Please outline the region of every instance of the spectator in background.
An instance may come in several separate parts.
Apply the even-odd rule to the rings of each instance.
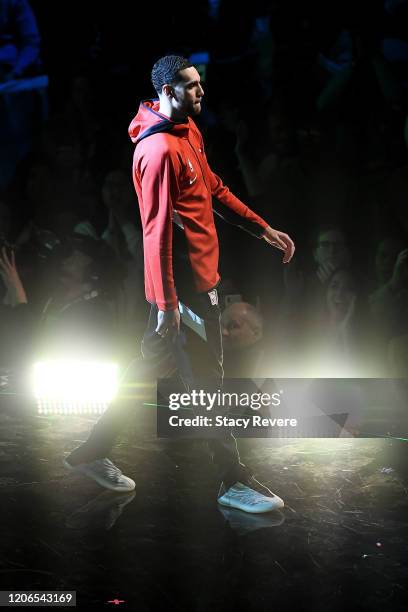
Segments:
[[[335,269],[342,268],[348,268],[351,262],[351,254],[347,242],[346,237],[342,229],[338,227],[323,228],[318,231],[313,253],[313,258],[316,265],[316,276],[321,284],[325,284],[329,276],[333,273]]]
[[[388,239],[380,243],[376,258],[376,263],[379,286],[370,296],[369,300],[371,312],[376,325],[380,343],[384,347],[394,337],[403,335],[408,333],[407,313],[408,309],[408,249],[403,247],[402,242],[398,239]]]
[[[262,212],[270,214],[272,211],[280,216],[279,222],[289,223],[293,226],[296,217],[297,207],[300,196],[299,186],[301,177],[297,161],[294,134],[294,130],[288,117],[273,105],[266,109],[266,129],[262,133],[263,140],[259,146],[254,140],[254,130],[246,121],[238,117],[234,124],[236,137],[235,152],[247,192]],[[275,209],[274,202],[279,202],[279,206]]]
[[[3,249],[0,261],[0,270],[8,292],[7,302],[12,310],[6,313],[9,329],[4,330],[9,341],[4,344],[8,347],[14,343],[19,344],[24,361],[31,358],[35,355],[81,356],[114,358],[117,349],[116,345],[114,320],[110,300],[114,298],[120,278],[114,256],[107,246],[88,237],[73,235],[65,253],[61,257],[53,287],[49,295],[44,295],[41,315],[32,304],[19,275],[14,254]],[[34,346],[29,340],[35,336]]]
[[[135,194],[130,175],[123,170],[117,169],[109,172],[105,177],[102,188],[102,200],[109,213],[109,220],[108,225],[102,235],[102,239],[108,243],[123,264],[125,272],[122,289],[118,296],[117,303],[117,317],[124,342],[123,348],[130,356],[134,354],[134,347],[143,332],[143,323],[146,312],[146,305],[144,295],[144,283],[143,274],[144,266],[142,233],[133,220],[139,216]]]
[[[274,370],[286,376],[323,375],[337,375],[340,364],[345,375],[354,375],[358,372],[362,375],[386,375],[385,353],[384,348],[380,349],[368,303],[368,285],[367,270],[351,268],[352,256],[348,238],[340,227],[324,226],[316,232],[310,253],[314,266],[310,268],[306,262],[294,262],[284,276],[285,288],[280,307],[280,314],[273,329],[272,346],[279,346],[279,360],[274,360]]]
[[[254,130],[243,120],[236,122],[236,142],[235,151],[246,188],[250,196],[254,198],[260,210],[264,213],[274,210],[274,214],[278,214],[279,222],[289,226],[290,230],[301,239],[305,225],[313,225],[325,219],[333,223],[342,223],[351,186],[351,181],[347,170],[333,150],[328,133],[313,118],[307,119],[296,125],[294,120],[283,111],[284,102],[275,102],[266,109],[266,133],[262,130],[262,142],[256,143],[253,138]],[[279,205],[277,213],[274,206],[278,201]],[[327,206],[329,197],[331,207]]]
[[[19,365],[24,357],[27,345],[30,344],[32,337],[32,326],[26,316],[24,310],[17,313],[13,309],[18,305],[27,305],[27,299],[26,293],[17,270],[14,252],[7,247],[3,245],[0,252],[0,275],[2,290],[5,294],[0,307],[0,336],[2,340],[0,347],[0,368],[10,370]]]
[[[315,234],[310,254],[314,267],[310,269],[307,261],[301,263],[294,261],[284,271],[284,290],[281,305],[281,309],[276,328],[276,337],[284,344],[289,340],[289,344],[298,343],[299,338],[316,310],[324,299],[328,280],[335,270],[342,268],[347,269],[351,262],[351,254],[344,231],[340,227],[330,226],[322,226]]]
[[[42,148],[48,162],[52,168],[54,181],[56,181],[62,193],[69,187],[70,181],[73,186],[77,186],[87,179],[87,170],[86,161],[79,135],[72,123],[67,122],[65,115],[55,115],[49,121],[45,127],[42,134]]]
[[[25,171],[25,175],[19,180],[26,186],[22,198],[26,200],[27,214],[37,227],[55,232],[64,238],[74,231],[87,234],[96,239],[98,234],[99,213],[97,191],[95,182],[89,171],[83,148],[79,136],[74,127],[61,114],[53,117],[45,127],[42,135],[41,152],[33,157]]]
[[[90,236],[96,240],[99,236],[97,226],[98,202],[94,188],[84,176],[79,163],[80,155],[75,145],[77,141],[67,126],[67,134],[63,134],[62,122],[58,127],[62,135],[57,138],[59,145],[52,139],[45,153],[33,155],[17,177],[16,202],[19,206],[19,217],[20,225],[15,243],[19,254],[19,267],[32,304],[41,305],[44,293],[48,294],[52,290],[48,257],[55,245],[64,242],[75,232]]]
[[[304,351],[299,343],[305,369],[310,363],[309,375],[316,376],[325,376],[329,374],[357,376],[372,375],[377,372],[378,365],[371,335],[370,321],[363,288],[361,282],[349,268],[338,268],[331,273],[326,282],[324,295],[320,304],[316,302],[315,309],[306,325],[304,336]]]
[[[381,288],[391,280],[398,255],[404,248],[404,242],[401,237],[394,235],[389,235],[382,239],[378,244],[375,256],[375,268],[377,285],[377,289]]]
[[[67,122],[78,136],[81,147],[83,165],[96,176],[99,177],[105,168],[104,161],[104,155],[106,155],[106,142],[109,138],[113,127],[111,122],[104,126],[102,131],[102,121],[100,107],[97,103],[95,98],[97,97],[91,76],[84,74],[76,74],[72,79],[67,102],[64,109],[63,114]]]
[[[1,249],[0,268],[0,275],[3,281],[6,291],[6,295],[3,301],[3,304],[14,307],[20,304],[27,304],[27,298],[25,290],[17,270],[14,251],[12,251],[6,246],[2,245]]]
[[[351,254],[344,231],[341,228],[332,226],[321,227],[316,233],[312,248],[312,256],[314,265],[314,269],[309,272],[302,270],[296,262],[289,267],[284,272],[285,297],[293,300],[302,298],[312,300],[321,294],[330,275],[338,268],[348,268],[351,262]]]
[[[54,232],[60,240],[65,239],[74,232],[91,236],[95,239],[99,239],[98,228],[100,223],[99,216],[106,217],[102,208],[99,204],[95,184],[81,168],[80,156],[76,148],[77,138],[71,133],[58,138],[59,144],[49,142],[47,136],[46,153],[35,153],[20,165],[14,184],[13,194],[16,206],[20,209],[20,235],[16,242],[18,246],[27,242],[33,229],[40,229]]]
[[[223,340],[224,356],[224,373],[227,378],[251,377],[256,376],[259,371],[262,364],[260,363],[264,353],[263,338],[263,319],[261,314],[251,304],[244,302],[234,302],[227,307],[223,312],[221,318],[221,328]]]
[[[142,233],[132,220],[140,215],[136,210],[137,201],[134,193],[134,189],[129,174],[120,169],[116,169],[109,172],[105,177],[102,188],[102,200],[109,213],[109,223],[102,236],[102,237],[115,251],[119,255],[125,258],[130,255],[137,263],[140,270],[143,271],[143,252]]]
[[[387,49],[386,45],[382,44],[380,30],[375,20],[375,14],[380,6],[372,7],[371,20],[366,18],[359,24],[350,24],[340,31],[333,43],[332,48],[320,54],[319,62],[329,76],[317,100],[317,107],[320,112],[332,111],[336,108],[340,111],[344,118],[347,113],[351,117],[363,116],[369,102],[372,106],[384,101],[393,110],[400,110],[404,95],[402,86],[391,67],[384,54]],[[381,19],[377,13],[376,17]]]
[[[110,358],[115,350],[114,341],[114,320],[110,300],[115,297],[120,280],[119,271],[116,267],[114,254],[104,244],[89,237],[74,234],[69,244],[69,251],[62,260],[59,270],[58,285],[55,292],[46,303],[43,312],[43,321],[46,330],[52,333],[46,333],[48,346],[50,335],[56,351],[72,351],[98,356],[102,354]]]
[[[323,346],[337,358],[341,360],[344,365],[349,368],[350,373],[373,375],[383,364],[381,356],[377,354],[371,318],[369,312],[365,287],[361,280],[348,268],[339,268],[332,274],[327,283],[326,302],[326,326],[327,334],[323,340]],[[325,333],[324,326],[321,332]]]
[[[27,0],[0,0],[0,82],[20,78],[30,73],[35,73],[40,68],[40,37],[35,17]]]
[[[320,336],[319,341],[325,345],[328,351],[340,356],[350,356],[353,351],[353,344],[355,340],[355,319],[356,309],[357,287],[356,281],[348,269],[337,268],[329,277],[327,281],[326,298],[323,311],[319,313],[318,322],[318,326],[320,330]]]

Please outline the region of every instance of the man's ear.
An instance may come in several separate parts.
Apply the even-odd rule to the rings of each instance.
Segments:
[[[174,91],[171,85],[165,84],[162,88],[162,92],[166,97],[170,98],[174,97]]]

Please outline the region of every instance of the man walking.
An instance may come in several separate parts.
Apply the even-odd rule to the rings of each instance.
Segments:
[[[226,216],[233,216],[239,226],[284,252],[283,263],[290,262],[294,252],[294,244],[287,234],[274,229],[231,193],[209,166],[201,133],[191,118],[200,114],[203,90],[198,71],[187,59],[177,56],[164,56],[152,68],[152,82],[160,99],[143,101],[129,128],[129,133],[135,145],[133,179],[139,202],[144,241],[145,289],[151,308],[149,320],[142,344],[143,357],[150,370],[162,377],[177,373],[187,389],[193,388],[197,377],[210,378],[218,389],[222,384],[222,344],[217,289],[220,278],[218,272],[219,248],[213,213],[212,196],[225,206]],[[259,483],[240,461],[235,439],[232,435],[225,439],[208,440],[210,451],[222,482],[218,503],[253,513],[267,512],[284,506],[283,500]],[[121,491],[134,489],[135,483],[127,477],[106,457],[118,432],[110,409],[102,416],[87,441],[66,458],[65,465],[92,478],[109,489]],[[204,322],[206,341],[196,350],[190,346],[180,315],[180,303],[190,307]]]

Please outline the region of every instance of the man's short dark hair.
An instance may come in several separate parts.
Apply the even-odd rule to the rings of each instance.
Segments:
[[[176,84],[181,80],[179,72],[192,66],[191,62],[187,59],[181,56],[169,55],[161,58],[155,63],[152,69],[151,76],[152,83],[158,95],[162,93],[162,88],[164,84]]]

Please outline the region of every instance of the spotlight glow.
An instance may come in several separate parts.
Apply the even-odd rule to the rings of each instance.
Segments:
[[[39,413],[44,414],[50,413],[67,415],[76,414],[99,414],[103,412],[114,398],[118,389],[118,368],[117,364],[71,360],[54,360],[34,363],[32,383],[33,392],[36,399]]]

